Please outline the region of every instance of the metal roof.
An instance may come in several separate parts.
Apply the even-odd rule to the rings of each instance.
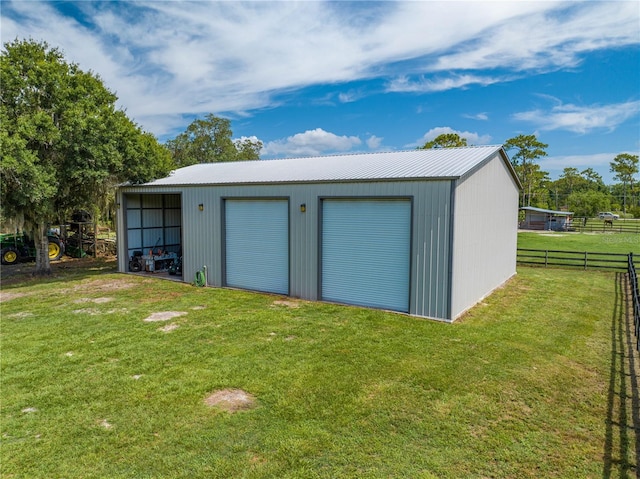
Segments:
[[[283,159],[220,163],[197,164],[175,170],[167,177],[146,184],[155,186],[243,184],[332,182],[339,181],[365,181],[411,179],[456,179],[471,171],[500,151],[517,184],[520,184],[501,145],[471,147],[439,149],[418,149],[414,150]]]
[[[521,207],[520,210],[530,211],[549,214],[559,216],[568,216],[573,215],[573,212],[563,211],[558,211],[545,209],[534,207],[526,206],[528,207]]]

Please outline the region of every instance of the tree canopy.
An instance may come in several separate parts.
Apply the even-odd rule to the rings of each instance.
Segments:
[[[36,274],[50,273],[46,234],[49,225],[63,222],[74,209],[89,208],[94,212],[106,194],[113,194],[112,187],[121,182],[143,182],[166,175],[174,166],[169,153],[152,135],[144,132],[115,107],[117,97],[105,87],[98,75],[82,71],[76,64],[67,63],[59,49],[31,40],[17,40],[5,44],[0,56],[0,81],[2,88],[0,95],[0,200],[2,217],[17,219],[31,232],[36,244]]]
[[[427,149],[446,148],[463,147],[467,146],[467,142],[466,138],[461,137],[456,133],[445,133],[438,136],[432,140],[427,142],[421,147],[417,149]]]
[[[547,156],[546,149],[548,145],[539,141],[535,135],[519,135],[515,137],[508,139],[503,146],[505,150],[516,150],[511,159],[513,166],[521,180],[523,187],[521,206],[530,206],[536,190],[546,178],[546,171],[542,174],[539,166],[534,161],[541,157]]]
[[[617,155],[610,164],[610,171],[615,173],[614,178],[622,182],[623,186],[623,212],[626,213],[627,199],[627,185],[633,186],[633,181],[634,177],[639,171],[638,165],[639,161],[638,155],[632,155],[627,153],[623,153]]]
[[[170,151],[177,166],[182,167],[200,163],[227,162],[231,161],[258,160],[260,151],[262,147],[262,142],[246,138],[233,142],[230,121],[208,113],[204,119],[196,119],[189,125],[185,131],[172,140],[168,141],[166,145]]]

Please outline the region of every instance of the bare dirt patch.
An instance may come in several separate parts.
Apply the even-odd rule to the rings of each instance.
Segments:
[[[105,315],[119,313],[126,313],[128,310],[124,308],[105,310],[101,310],[96,308],[81,308],[83,309],[73,310],[72,313],[77,314],[85,314],[91,316]]]
[[[110,429],[113,427],[111,423],[110,423],[105,419],[104,419],[99,422],[99,424],[100,426],[106,429]]]
[[[14,299],[26,296],[28,295],[28,293],[16,292],[6,292],[0,291],[0,302],[8,301]]]
[[[101,304],[115,300],[113,299],[115,298],[106,297],[102,297],[100,298],[82,298],[75,300],[74,299],[74,303],[83,303],[90,302],[98,304]]]
[[[7,316],[8,318],[19,319],[23,319],[29,317],[34,316],[34,314],[30,312],[20,312],[12,314],[11,314]]]
[[[277,300],[272,303],[272,304],[278,306],[285,306],[291,308],[299,308],[300,306],[300,302],[296,301],[286,300]]]
[[[164,332],[169,332],[174,330],[178,328],[179,326],[179,325],[175,323],[171,323],[171,324],[165,326],[158,329],[159,331]]]
[[[80,271],[88,271],[110,273],[115,273],[117,265],[115,257],[97,258],[90,257],[80,258],[72,258],[64,255],[60,260],[51,263],[51,277],[56,278],[62,278],[68,275],[76,274]],[[32,276],[35,270],[35,263],[31,262],[26,262],[0,268],[0,280],[3,287],[19,283],[28,283],[33,281],[37,281],[37,277]]]
[[[176,317],[182,316],[187,314],[187,312],[166,311],[164,312],[159,312],[153,313],[148,317],[143,320],[146,322],[151,322],[166,321],[172,319]]]
[[[74,291],[90,291],[94,292],[99,291],[101,292],[114,291],[133,288],[137,285],[132,282],[128,282],[121,279],[98,279],[94,280],[88,281],[74,287]]]
[[[256,404],[256,400],[254,396],[240,389],[223,389],[212,393],[204,401],[207,406],[218,408],[228,412],[235,412],[254,408]]]

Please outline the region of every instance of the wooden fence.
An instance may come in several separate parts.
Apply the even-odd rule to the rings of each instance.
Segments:
[[[599,252],[585,252],[554,250],[549,250],[527,249],[517,248],[517,262],[520,264],[525,264],[542,266],[575,267],[583,269],[606,269],[618,271],[627,271],[629,263],[636,265],[640,265],[640,256],[635,256],[632,254]]]
[[[633,233],[640,234],[640,220],[634,219],[622,219],[614,220],[610,223],[605,223],[603,220],[577,217],[578,218],[573,218],[568,228],[569,231],[584,232],[603,232],[626,233]]]
[[[585,270],[590,269],[605,269],[617,271],[624,271],[628,273],[630,291],[632,302],[634,325],[636,340],[636,349],[640,352],[640,280],[637,274],[637,268],[640,264],[640,255],[617,253],[591,252],[584,252],[553,250],[521,249],[517,248],[517,263],[540,266],[577,267]]]
[[[640,351],[640,292],[638,278],[633,254],[629,254],[628,259],[628,268],[629,282],[631,291],[634,322],[634,327],[636,339],[636,349]]]

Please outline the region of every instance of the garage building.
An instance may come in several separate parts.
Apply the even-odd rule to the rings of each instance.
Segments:
[[[417,316],[452,321],[515,274],[519,181],[502,146],[484,146],[227,163],[199,164],[175,170],[170,176],[142,185],[124,185],[117,190],[118,264],[120,272],[128,272],[130,259],[152,250],[183,256],[183,281],[192,282],[196,272],[206,267],[206,281],[209,286],[230,287],[402,312]]]

